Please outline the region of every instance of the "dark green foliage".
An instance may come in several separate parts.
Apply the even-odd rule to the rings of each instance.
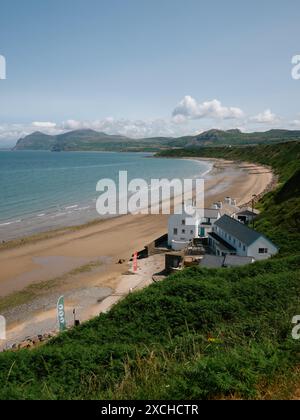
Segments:
[[[291,367],[297,360],[297,346],[291,338],[291,318],[300,311],[299,297],[300,291],[300,256],[271,260],[240,268],[224,270],[212,270],[197,268],[188,269],[142,291],[131,295],[117,305],[109,312],[79,327],[61,335],[45,346],[31,351],[8,352],[0,355],[0,398],[131,398],[208,398],[236,393],[246,397],[256,396],[256,384]]]
[[[259,204],[259,208],[263,211],[256,224],[256,229],[268,236],[279,246],[281,255],[300,252],[300,242],[299,238],[300,232],[300,142],[295,141],[286,143],[270,145],[261,145],[253,147],[237,147],[201,148],[179,149],[160,152],[158,156],[183,157],[210,157],[252,162],[271,166],[279,177],[280,185],[276,190],[266,195]]]
[[[271,145],[265,144],[257,146],[233,147],[220,147],[216,148],[210,147],[178,149],[172,149],[159,152],[156,156],[165,157],[189,157],[222,158],[232,160],[248,161],[270,166],[280,175],[281,181],[287,181],[300,167],[300,141],[294,141],[292,142],[282,143]]]

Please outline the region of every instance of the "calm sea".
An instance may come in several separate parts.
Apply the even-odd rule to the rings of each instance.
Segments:
[[[128,170],[128,179],[137,178],[142,178],[150,183],[151,178],[192,178],[207,172],[210,167],[208,163],[189,160],[171,159],[153,159],[150,154],[142,153],[74,152],[60,153],[23,151],[21,152],[0,152],[0,241],[28,235],[58,227],[75,225],[89,221],[98,217],[95,206],[96,200],[99,195],[96,191],[96,183],[103,178],[108,178],[118,181],[119,170]]]

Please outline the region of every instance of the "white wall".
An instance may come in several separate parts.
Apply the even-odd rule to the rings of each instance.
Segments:
[[[169,217],[168,226],[168,246],[172,246],[173,241],[185,242],[188,243],[195,238],[198,238],[199,220],[198,218],[192,218],[186,214],[182,214],[178,215],[174,214]],[[185,222],[189,219],[189,224],[182,224],[183,219]],[[177,234],[174,234],[174,229],[177,229]]]
[[[219,228],[216,230],[215,231],[219,236],[236,249],[237,255],[242,256],[248,256],[248,247],[243,243],[234,237],[228,234],[226,235],[224,231]],[[245,250],[244,248],[245,246]]]
[[[204,228],[205,232],[203,237],[207,237],[208,235],[208,233],[212,232],[214,223],[221,217],[220,213],[217,214],[219,215],[215,218],[209,218],[210,220],[210,225],[203,223],[208,221],[208,218],[206,217],[205,216],[202,220],[201,218],[201,222],[199,225],[199,235],[200,233],[200,229],[203,228]]]
[[[210,216],[211,211],[207,211],[207,209],[201,209],[201,212],[198,208],[194,217],[191,217],[190,214],[192,214],[191,210],[195,209],[189,205],[184,208],[188,210],[182,212],[182,214],[175,214],[170,216],[168,222],[168,245],[172,247],[175,250],[182,249],[190,242],[194,239],[199,237],[199,231],[201,226],[205,227],[205,233],[204,237],[207,237],[208,232],[212,232],[212,227],[215,222],[221,216],[219,211],[216,218],[209,217],[211,225],[201,225],[202,221],[204,222],[208,220],[207,216]],[[188,224],[182,224],[183,219]],[[177,229],[177,234],[174,233],[174,229]]]
[[[248,251],[248,256],[254,257],[257,260],[265,260],[278,253],[278,249],[269,241],[265,238],[264,237],[260,237],[256,242],[249,246]],[[268,249],[268,253],[262,254],[259,253],[259,248],[266,248]]]
[[[238,256],[246,256],[255,258],[255,260],[264,260],[269,258],[274,255],[276,255],[278,251],[276,247],[267,239],[262,236],[259,238],[252,244],[248,246],[241,242],[237,239],[232,236],[228,235],[226,236],[224,231],[219,228],[215,232],[223,239],[228,243],[234,247]],[[259,248],[267,248],[268,252],[263,254],[259,254]]]

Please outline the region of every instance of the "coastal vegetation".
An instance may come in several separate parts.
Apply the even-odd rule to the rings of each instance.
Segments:
[[[292,141],[292,142],[273,144],[275,145],[265,144],[256,146],[232,147],[225,146],[216,148],[210,147],[203,148],[195,147],[176,149],[172,149],[161,151],[156,155],[159,157],[193,157],[216,158],[221,158],[229,160],[242,161],[246,161],[271,166],[280,177],[280,181],[283,182],[293,175],[300,166],[300,141]]]
[[[225,270],[213,270],[197,268],[188,269],[140,292],[134,293],[118,304],[109,312],[79,327],[61,335],[44,346],[30,351],[7,352],[0,355],[0,399],[42,398],[59,399],[154,398],[181,398],[185,399],[212,398],[235,396],[241,398],[263,398],[265,390],[280,376],[284,378],[292,373],[299,360],[299,343],[291,338],[292,317],[300,311],[299,294],[300,256],[293,256],[257,264],[247,267]]]
[[[300,141],[270,145],[261,145],[254,147],[239,147],[233,148],[229,147],[215,148],[196,148],[162,151],[156,156],[165,157],[192,157],[221,158],[231,160],[256,163],[270,166],[278,176],[279,180],[279,185],[275,190],[265,195],[262,200],[258,203],[258,207],[262,212],[260,217],[256,222],[257,229],[268,236],[280,247],[281,251],[280,255],[284,254],[289,255],[295,252],[300,252],[300,182]]]
[[[299,366],[299,341],[292,339],[292,318],[300,312],[300,249],[299,142],[261,146],[257,147],[173,150],[160,154],[164,156],[185,156],[214,157],[255,162],[272,166],[279,177],[279,184],[276,190],[266,195],[259,204],[262,211],[256,227],[266,233],[282,248],[276,258],[242,267],[227,269],[207,269],[199,267],[189,268],[141,291],[131,294],[113,307],[111,311],[60,335],[41,347],[32,350],[10,351],[0,354],[0,399],[205,399],[228,398],[291,398],[298,380]]]

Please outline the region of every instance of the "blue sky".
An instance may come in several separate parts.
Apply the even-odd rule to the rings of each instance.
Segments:
[[[108,132],[138,136],[190,134],[214,127],[225,129],[236,127],[249,131],[281,127],[300,129],[300,81],[291,77],[291,58],[300,52],[299,0],[280,1],[262,0],[247,1],[223,0],[209,2],[200,0],[29,0],[2,0],[0,19],[0,52],[7,60],[7,80],[0,80],[0,147],[20,136],[39,129],[46,132],[57,133],[76,128],[89,127]]]

